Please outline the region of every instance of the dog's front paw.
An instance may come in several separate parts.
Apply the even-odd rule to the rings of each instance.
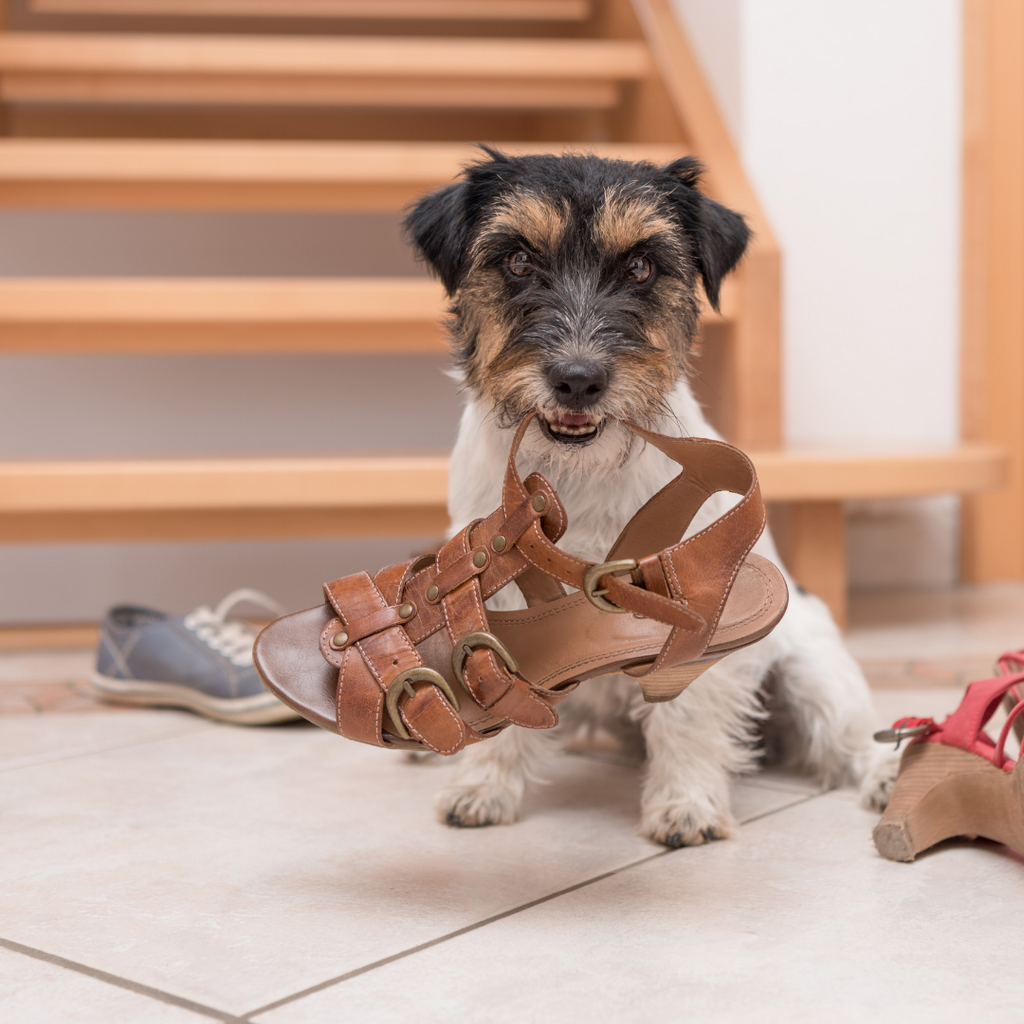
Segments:
[[[732,814],[699,809],[687,804],[672,804],[656,807],[646,808],[641,821],[640,835],[672,848],[701,845],[712,840],[730,838],[734,835],[735,823]]]
[[[858,793],[860,805],[865,809],[880,812],[884,811],[890,800],[899,771],[901,762],[901,754],[888,750],[875,755],[864,772]]]
[[[475,827],[500,824],[511,824],[517,819],[522,795],[514,790],[491,782],[472,785],[458,785],[447,787],[438,793],[434,801],[435,810],[441,822],[456,827]]]

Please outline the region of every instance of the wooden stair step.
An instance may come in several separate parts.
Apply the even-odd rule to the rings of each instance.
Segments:
[[[34,13],[89,15],[278,18],[449,20],[555,21],[583,21],[591,15],[591,0],[28,0],[28,9]]]
[[[372,535],[416,536],[442,532],[446,524],[447,456],[425,456],[121,460],[0,463],[0,541],[8,543]],[[972,493],[995,488],[1005,481],[1007,459],[1002,449],[981,445],[965,445],[947,450],[875,454],[775,451],[752,452],[766,501],[828,503],[846,499],[904,497],[947,492]]]
[[[1006,454],[1001,448],[980,444],[966,444],[950,448],[887,452],[867,452],[805,449],[748,451],[756,466],[764,500],[776,502],[810,502],[920,497],[944,493],[976,493],[1000,486],[1004,481],[1008,466]]]
[[[0,278],[0,352],[109,353],[351,353],[436,353],[446,351],[446,338],[440,323],[447,301],[439,283],[426,278],[382,278],[298,279],[210,278]],[[725,322],[736,305],[735,287],[728,281],[722,295],[722,315],[708,311],[704,322]]]
[[[0,351],[183,353],[444,352],[446,342],[439,324],[444,308],[444,290],[433,280],[417,278],[290,279],[177,278],[0,279]]]
[[[630,40],[570,39],[335,37],[0,32],[0,98],[9,102],[84,103],[262,104],[535,109],[610,109],[619,104],[622,83],[643,79],[653,69],[646,44]]]
[[[40,139],[0,138],[0,207],[216,209],[396,211],[423,194],[453,180],[465,163],[480,158],[480,149],[467,143],[232,141]],[[589,152],[602,156],[667,163],[683,154],[680,145],[604,143],[498,143],[506,153]]]

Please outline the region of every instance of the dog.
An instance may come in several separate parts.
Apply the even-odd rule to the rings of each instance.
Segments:
[[[740,262],[751,235],[743,218],[701,192],[701,165],[689,156],[662,167],[579,154],[514,156],[483,146],[484,155],[455,181],[412,205],[404,225],[417,254],[441,280],[451,301],[449,325],[457,375],[467,399],[451,461],[449,500],[452,534],[497,507],[514,424],[535,411],[519,456],[520,471],[545,473],[568,511],[569,527],[559,545],[577,556],[601,563],[627,520],[678,471],[620,423],[624,418],[662,433],[717,437],[688,385],[703,296],[717,310],[722,279]],[[633,724],[641,729],[647,755],[641,799],[640,834],[673,848],[731,836],[735,828],[729,796],[731,778],[754,769],[763,754],[761,732],[769,707],[782,732],[787,760],[827,785],[863,780],[866,803],[882,807],[893,769],[874,769],[870,743],[872,706],[866,683],[823,603],[788,580],[792,594],[788,612],[770,636],[718,662],[672,703],[644,705],[636,681],[620,674],[586,682],[562,708],[562,735],[580,726]],[[452,825],[478,826],[516,821],[528,782],[543,777],[553,752],[551,733],[511,729],[464,752],[455,780],[435,798],[439,818]],[[690,529],[694,533],[726,511],[737,498],[720,493],[707,502]],[[507,587],[489,602],[494,609],[526,607],[514,587]],[[753,550],[780,564],[770,533],[765,532]]]

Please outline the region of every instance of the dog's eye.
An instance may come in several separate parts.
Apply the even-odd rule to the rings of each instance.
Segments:
[[[523,250],[519,250],[512,253],[508,258],[507,263],[510,271],[517,276],[526,276],[532,273],[533,269],[533,262],[530,254]]]
[[[628,261],[626,275],[630,280],[641,282],[646,281],[651,275],[652,269],[652,265],[649,259],[643,256],[635,256]]]

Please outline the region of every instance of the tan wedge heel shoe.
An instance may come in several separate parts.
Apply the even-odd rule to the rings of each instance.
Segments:
[[[943,840],[959,836],[988,838],[1024,854],[1024,759],[1010,760],[1003,751],[1009,732],[1024,711],[1024,699],[1015,703],[996,743],[983,730],[1004,696],[1024,681],[1024,674],[1019,673],[971,683],[959,708],[940,725],[929,719],[904,719],[875,736],[880,742],[914,738],[904,753],[891,800],[873,834],[876,847],[883,857],[898,861],[912,861],[917,854]]]
[[[577,559],[555,545],[567,527],[566,513],[550,482],[536,472],[522,482],[514,458],[533,415],[520,422],[509,456],[500,509],[463,529],[436,554],[390,566],[371,576],[362,572],[325,585],[325,604],[276,620],[261,633],[254,647],[254,662],[267,687],[304,718],[344,736],[380,746],[453,754],[467,745],[493,736],[511,724],[546,729],[558,723],[555,705],[585,679],[619,671],[635,677],[647,701],[670,701],[716,661],[766,635],[781,620],[789,595],[779,569],[750,551],[766,522],[755,472],[747,456],[725,443],[703,439],[673,438],[626,425],[683,467],[683,471],[634,515],[602,564]],[[682,542],[687,525],[709,496],[721,490],[742,495],[737,505],[707,528]],[[490,612],[483,602],[514,581],[528,603],[522,611]]]

